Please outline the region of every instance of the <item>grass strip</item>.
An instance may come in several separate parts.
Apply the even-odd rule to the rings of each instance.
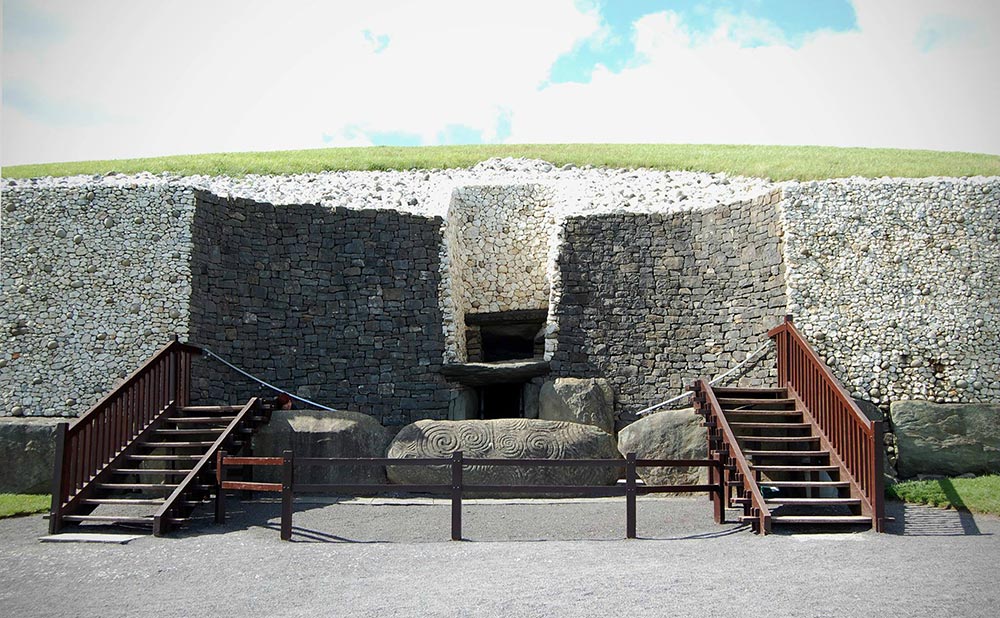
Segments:
[[[494,145],[340,148],[282,151],[206,154],[148,158],[6,166],[0,172],[4,178],[19,178],[111,173],[168,172],[184,175],[221,175],[238,177],[248,174],[290,174],[340,170],[388,170],[464,168],[492,157],[523,157],[543,159],[559,166],[565,165],[698,171],[769,178],[773,180],[811,180],[855,176],[874,178],[885,176],[902,177],[1000,175],[1000,155],[916,150],[781,146],[667,144],[529,144],[525,145]]]
[[[1000,475],[990,475],[973,478],[955,478],[935,480],[907,481],[888,486],[885,491],[889,497],[912,503],[959,509],[966,509],[972,512],[996,515],[1000,515]]]
[[[11,517],[41,513],[49,510],[52,498],[48,495],[22,494],[14,494],[4,493],[0,495],[0,519]]]

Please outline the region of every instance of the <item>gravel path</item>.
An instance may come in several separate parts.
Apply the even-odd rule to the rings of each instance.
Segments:
[[[1000,601],[995,572],[1000,553],[1000,519],[891,504],[891,534],[856,533],[755,536],[739,525],[713,525],[705,498],[648,498],[639,503],[639,540],[625,541],[623,499],[560,501],[481,501],[464,508],[465,542],[448,542],[450,509],[445,502],[430,500],[358,500],[339,504],[297,503],[294,543],[278,541],[276,503],[231,503],[232,514],[226,527],[204,522],[183,535],[162,539],[144,537],[125,545],[39,544],[46,522],[38,516],[0,521],[0,607],[4,616],[473,616],[865,616],[994,616]]]

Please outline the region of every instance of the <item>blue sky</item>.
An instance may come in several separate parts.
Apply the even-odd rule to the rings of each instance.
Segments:
[[[462,0],[327,2],[316,0],[174,0],[168,4],[120,0],[3,0],[2,164],[188,153],[356,145],[420,145],[472,143],[621,142],[804,144],[901,147],[1000,153],[1000,120],[994,110],[1000,89],[993,76],[999,55],[1000,3],[987,0],[512,0],[502,3]]]

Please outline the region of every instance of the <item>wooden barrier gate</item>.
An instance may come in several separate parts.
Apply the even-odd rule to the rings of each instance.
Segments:
[[[609,496],[626,496],[626,538],[636,538],[636,498],[639,494],[708,492],[713,503],[715,523],[725,523],[726,489],[722,463],[719,458],[674,460],[656,459],[637,459],[636,453],[628,453],[625,459],[505,459],[465,458],[461,451],[454,452],[450,458],[295,458],[292,451],[284,451],[281,457],[231,457],[220,451],[217,457],[216,472],[220,490],[216,493],[215,522],[222,523],[225,519],[225,489],[282,493],[280,539],[291,540],[294,496],[296,492],[353,494],[392,491],[447,494],[451,497],[451,540],[462,540],[462,501],[465,493],[494,493],[513,490],[526,493],[570,493],[588,497]],[[576,485],[466,485],[463,479],[464,467],[473,466],[512,466],[625,467],[625,484],[610,486]],[[305,465],[422,466],[450,466],[451,476],[450,484],[297,484],[294,479],[295,464]],[[709,483],[684,485],[639,485],[637,472],[638,467],[705,467],[709,469]],[[225,480],[226,466],[280,466],[282,470],[282,483],[266,483]]]

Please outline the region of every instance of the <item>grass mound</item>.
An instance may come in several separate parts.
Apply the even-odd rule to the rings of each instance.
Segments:
[[[968,510],[972,512],[996,515],[1000,516],[1000,475],[990,475],[973,478],[962,478],[916,481],[908,481],[889,486],[886,490],[887,496],[911,503]]]
[[[522,157],[543,159],[559,166],[567,164],[620,168],[645,168],[698,171],[770,178],[774,180],[811,180],[852,176],[875,177],[889,176],[902,177],[1000,175],[1000,155],[915,150],[782,146],[643,144],[532,144],[528,145],[494,145],[346,148],[170,156],[166,157],[24,165],[2,168],[2,177],[19,178],[109,173],[168,172],[184,175],[294,174],[338,170],[387,170],[451,168],[468,167],[492,157]]]
[[[17,494],[0,494],[0,519],[11,517],[45,512],[50,508],[51,498],[47,495]]]

